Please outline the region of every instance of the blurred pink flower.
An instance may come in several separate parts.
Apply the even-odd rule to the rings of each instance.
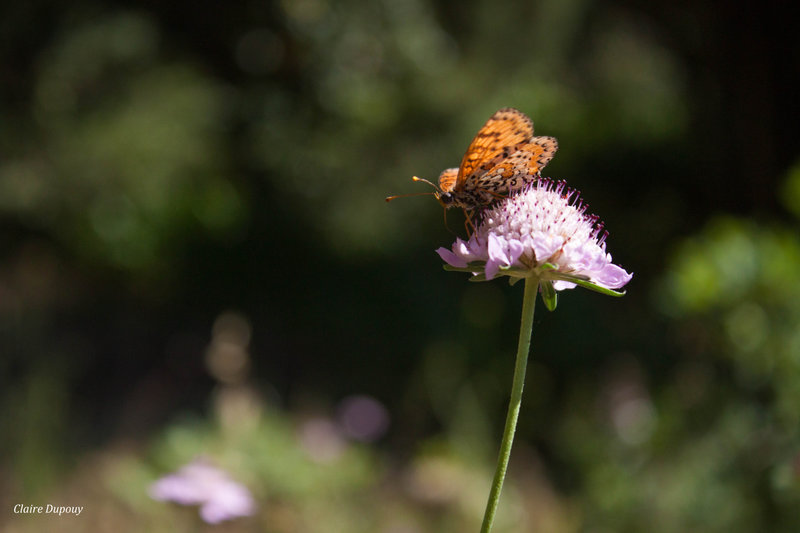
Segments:
[[[339,420],[346,435],[356,440],[364,442],[374,442],[381,438],[388,430],[390,423],[390,417],[387,408],[375,398],[367,395],[360,394],[350,396],[342,400],[338,408]]]
[[[436,251],[444,261],[453,267],[471,271],[480,278],[491,279],[499,274],[522,278],[533,273],[543,280],[551,281],[555,290],[571,289],[576,286],[575,281],[586,282],[607,289],[618,289],[629,282],[633,275],[613,263],[611,255],[606,252],[605,240],[607,235],[597,216],[585,214],[587,206],[579,199],[577,191],[566,188],[566,183],[542,178],[529,187],[507,198],[483,212],[481,222],[467,242],[458,237],[450,249],[440,248]]]
[[[154,500],[169,501],[184,505],[200,505],[200,516],[206,522],[212,524],[239,517],[252,515],[255,510],[255,503],[248,489],[231,479],[226,472],[211,465],[203,459],[197,459],[177,471],[158,480],[150,487],[149,494]]]

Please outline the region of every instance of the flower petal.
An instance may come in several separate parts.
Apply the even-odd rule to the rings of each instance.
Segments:
[[[560,249],[564,241],[563,237],[559,235],[554,235],[548,234],[542,231],[536,231],[533,233],[531,243],[536,261],[540,264],[546,262],[555,253]]]
[[[622,287],[632,279],[633,275],[617,265],[609,263],[600,271],[595,273],[592,277],[592,281],[596,284],[609,289],[617,289]]]
[[[525,250],[523,243],[517,239],[513,239],[507,242],[507,256],[509,260],[509,266],[514,265],[523,254]]]
[[[154,499],[160,501],[171,501],[185,505],[192,505],[202,503],[205,499],[205,493],[202,486],[200,486],[184,476],[177,474],[173,474],[164,477],[152,484],[149,490],[149,495]]]
[[[468,266],[466,261],[451,251],[443,247],[439,247],[436,251],[443,261],[454,267],[461,268]]]
[[[554,280],[553,283],[553,288],[557,291],[568,289],[572,289],[578,286],[574,283],[562,280]]]
[[[212,524],[242,516],[248,516],[253,514],[255,510],[255,506],[252,497],[248,491],[234,482],[219,486],[211,498],[201,507],[200,512],[201,518],[208,523]]]
[[[505,264],[505,266],[509,266],[510,264],[509,258],[506,252],[507,243],[505,238],[500,237],[493,233],[488,234],[488,244],[487,248],[489,259],[489,261]]]
[[[509,266],[509,259],[505,249],[506,245],[505,239],[501,238],[494,234],[490,233],[487,240],[487,245],[488,259],[485,266],[485,274],[487,279],[492,280],[499,270],[500,266]]]

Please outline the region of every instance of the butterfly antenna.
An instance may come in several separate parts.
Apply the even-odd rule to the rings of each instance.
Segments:
[[[435,192],[412,193],[400,195],[395,195],[386,197],[386,201],[389,202],[393,200],[398,198],[415,196],[428,195],[434,195],[440,190],[437,186],[428,180],[414,176],[412,178],[413,181],[420,181],[428,184],[432,186],[437,191]]]
[[[414,181],[418,181],[423,182],[428,184],[438,191],[440,189],[434,184],[427,179],[416,177],[418,176],[413,176],[412,179]]]
[[[398,198],[409,197],[425,195],[432,195],[436,193],[432,192],[423,192],[421,193],[413,193],[398,195],[389,196],[385,198],[386,202],[389,202]]]

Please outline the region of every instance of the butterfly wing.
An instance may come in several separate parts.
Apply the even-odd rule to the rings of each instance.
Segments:
[[[503,108],[494,113],[478,132],[470,144],[461,162],[456,183],[454,187],[459,190],[463,185],[466,179],[479,172],[485,172],[496,166],[496,161],[507,157],[518,150],[518,145],[529,142],[533,134],[533,123],[530,118],[520,111],[513,108]]]
[[[438,180],[438,184],[440,189],[443,193],[448,193],[453,191],[456,185],[459,169],[457,168],[450,168],[444,170],[440,175]]]
[[[541,170],[552,158],[557,150],[558,144],[556,139],[552,137],[534,137],[527,143],[520,145],[516,151],[503,159],[488,171],[465,184],[465,189],[481,199],[481,203],[487,204],[537,179]]]
[[[521,149],[532,153],[529,165],[529,173],[539,173],[553,158],[558,148],[558,142],[556,138],[549,136],[534,137]]]

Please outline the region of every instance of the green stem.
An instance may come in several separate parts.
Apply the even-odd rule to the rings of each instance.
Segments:
[[[539,279],[535,277],[530,277],[525,280],[521,325],[510,401],[495,473],[485,512],[481,529],[481,533],[489,533],[492,527],[509,461],[515,431],[519,414],[530,345],[536,298],[538,290]]]

